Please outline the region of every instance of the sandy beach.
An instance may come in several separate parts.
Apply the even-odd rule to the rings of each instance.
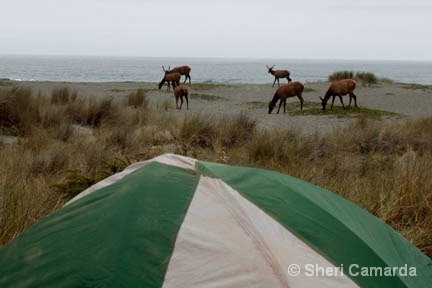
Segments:
[[[67,87],[76,92],[82,97],[111,97],[119,99],[140,88],[146,89],[149,99],[156,106],[164,103],[169,108],[161,113],[172,113],[180,117],[193,113],[199,113],[211,116],[213,115],[246,113],[250,117],[257,120],[258,127],[263,128],[277,129],[281,127],[290,127],[304,133],[324,132],[336,128],[340,128],[345,126],[356,119],[355,114],[365,108],[388,112],[397,113],[397,115],[379,117],[380,121],[398,121],[432,115],[432,87],[412,84],[390,83],[383,83],[367,86],[358,83],[355,92],[360,110],[356,110],[353,106],[349,110],[348,115],[338,115],[330,111],[330,101],[326,112],[315,115],[288,112],[284,115],[282,109],[279,115],[276,114],[277,108],[269,116],[267,106],[277,88],[270,83],[266,84],[234,84],[236,85],[195,83],[187,85],[190,91],[189,110],[184,105],[181,111],[175,109],[175,101],[172,91],[168,92],[165,86],[160,90],[157,89],[157,83],[137,82],[112,82],[102,83],[23,81],[14,83],[19,86],[31,88],[33,92],[49,96],[54,89]],[[303,95],[305,101],[304,110],[313,109],[317,110],[320,106],[319,96],[323,96],[329,86],[329,82],[313,82],[304,84],[305,88]],[[300,111],[300,101],[295,97],[287,99],[287,111]],[[344,104],[348,104],[349,96],[343,96]],[[341,107],[339,99],[335,99],[335,107]]]

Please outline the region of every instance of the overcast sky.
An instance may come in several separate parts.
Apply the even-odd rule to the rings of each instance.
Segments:
[[[265,1],[251,0],[216,0],[212,1],[182,0],[2,0],[0,23],[0,54],[35,54],[175,57],[227,57],[303,59],[329,59],[432,60],[432,0],[427,0],[327,0],[269,0]]]

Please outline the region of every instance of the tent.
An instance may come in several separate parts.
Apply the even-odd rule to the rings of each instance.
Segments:
[[[148,161],[139,162],[85,190],[60,209],[31,227],[0,250],[0,287],[333,287],[430,287],[432,280],[432,261],[385,223],[349,201],[314,185],[276,172],[206,162],[171,154],[165,154]]]

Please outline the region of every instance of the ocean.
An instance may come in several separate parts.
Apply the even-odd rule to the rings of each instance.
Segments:
[[[275,65],[275,69],[287,69],[291,71],[291,78],[295,81],[307,82],[327,80],[328,76],[334,72],[339,71],[370,72],[381,78],[388,78],[396,82],[424,84],[428,85],[432,84],[432,62],[388,61],[338,60],[264,59],[200,58],[162,58],[140,57],[64,56],[18,56],[0,55],[0,79],[8,79],[26,81],[54,81],[77,82],[159,82],[163,77],[162,65],[166,68],[182,65],[188,65],[192,68],[191,72],[192,82],[215,83],[250,83],[254,84],[273,83],[274,77],[267,72],[266,65]]]

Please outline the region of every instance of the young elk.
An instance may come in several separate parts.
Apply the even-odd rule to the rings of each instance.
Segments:
[[[174,94],[176,101],[176,109],[181,109],[183,102],[183,97],[185,98],[187,106],[187,111],[188,109],[188,96],[189,92],[187,87],[183,85],[179,85],[174,88]],[[179,98],[181,101],[180,106],[178,106],[178,102]]]
[[[279,115],[279,113],[282,103],[284,104],[284,113],[286,113],[286,100],[287,98],[297,96],[300,101],[301,105],[300,106],[301,110],[302,110],[304,99],[303,101],[302,93],[304,89],[304,85],[300,82],[292,82],[292,83],[285,85],[283,85],[277,89],[272,100],[269,103],[269,108],[268,112],[270,115],[275,106],[278,100],[279,101],[280,99],[279,107],[277,112]]]
[[[292,82],[292,79],[288,76],[290,76],[290,71],[286,70],[273,70],[274,66],[270,67],[267,64],[266,66],[268,69],[268,73],[272,74],[275,78],[272,86],[273,88],[277,79],[278,85],[278,87],[280,87],[279,78],[285,78],[288,80],[288,84]]]
[[[187,79],[189,79],[189,84],[191,84],[191,79],[190,74],[191,68],[189,66],[185,65],[184,66],[180,66],[176,67],[169,71],[169,73],[173,73],[176,72],[182,74],[180,75],[185,75],[185,79],[183,83],[183,84],[186,83]]]
[[[165,73],[163,78],[159,84],[159,88],[160,90],[166,81],[168,86],[167,89],[169,92],[170,88],[170,82],[174,88],[179,85],[180,85],[180,80],[181,76],[180,73],[176,72],[170,73],[169,69],[167,70],[166,71],[163,65],[162,68],[164,72]]]
[[[331,107],[332,110],[334,102],[335,101],[335,97],[338,96],[342,105],[343,109],[345,109],[344,102],[343,104],[342,96],[349,94],[349,101],[348,108],[351,104],[352,97],[354,99],[355,107],[357,107],[356,96],[353,92],[356,86],[356,82],[352,79],[345,79],[335,82],[333,82],[328,89],[324,97],[325,98],[320,97],[322,105],[322,110],[326,110],[326,104],[330,97],[333,97]]]

